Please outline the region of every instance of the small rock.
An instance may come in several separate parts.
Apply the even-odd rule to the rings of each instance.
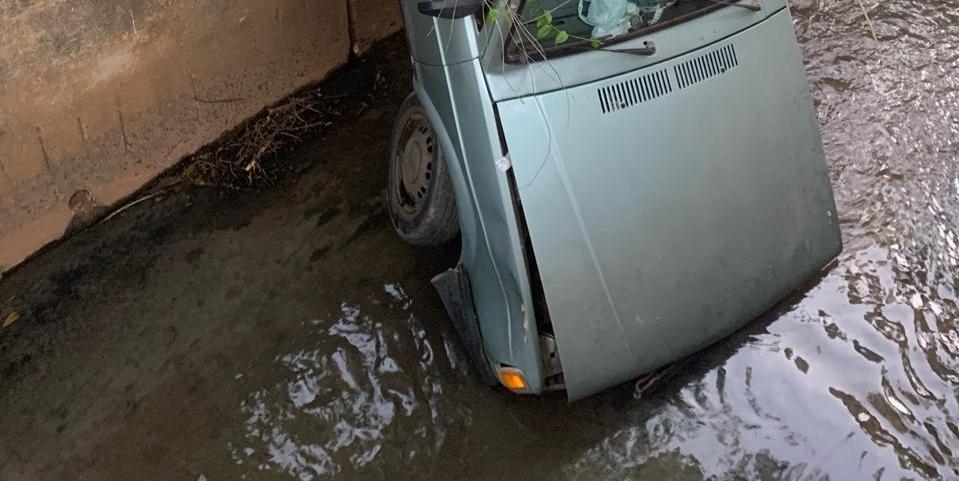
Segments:
[[[89,225],[95,220],[101,217],[107,212],[107,207],[99,204],[92,193],[84,188],[75,192],[68,200],[68,206],[74,214],[67,227],[64,233],[72,233]]]

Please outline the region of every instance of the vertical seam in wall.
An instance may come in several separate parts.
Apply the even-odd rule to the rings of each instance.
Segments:
[[[200,105],[198,91],[195,77],[191,70],[188,74],[190,79],[193,96],[194,105],[196,120],[199,125],[201,121]]]
[[[354,48],[355,41],[355,34],[353,24],[353,14],[351,4],[351,0],[344,0],[346,7],[346,19],[349,43],[348,44],[348,61],[352,61],[356,56]]]
[[[79,115],[76,120],[78,131],[80,136],[84,154],[90,157],[90,152],[89,141],[85,126],[81,117]]]
[[[39,144],[47,175],[53,175],[50,163],[49,157],[43,137],[42,130],[40,126],[35,126],[37,134]]]
[[[49,181],[56,199],[60,199],[60,190],[57,184],[57,180],[51,164],[51,160],[44,141],[42,129],[38,124],[35,127],[47,177]]]
[[[8,175],[7,170],[8,162],[12,162],[12,156],[5,156],[3,152],[0,152],[0,187],[7,186],[9,185],[11,189],[15,186],[12,178]]]
[[[120,102],[119,95],[115,93],[115,103],[116,111],[119,121],[124,150],[128,153],[130,152],[130,146],[126,130],[125,123],[122,112],[120,106]]]

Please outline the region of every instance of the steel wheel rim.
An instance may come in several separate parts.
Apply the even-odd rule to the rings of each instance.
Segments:
[[[414,218],[422,209],[430,189],[430,182],[435,174],[437,151],[434,135],[425,116],[414,112],[407,120],[400,131],[392,165],[393,175],[393,203],[398,207],[397,213],[408,220]]]

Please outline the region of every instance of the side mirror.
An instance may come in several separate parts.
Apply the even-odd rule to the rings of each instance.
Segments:
[[[418,11],[422,14],[430,16],[448,19],[456,19],[470,16],[481,10],[485,4],[485,0],[427,0],[418,2]]]

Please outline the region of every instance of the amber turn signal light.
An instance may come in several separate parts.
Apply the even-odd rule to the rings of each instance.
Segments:
[[[504,387],[513,391],[524,391],[528,388],[528,384],[525,379],[522,372],[517,369],[509,367],[500,367],[499,372],[500,380]]]

